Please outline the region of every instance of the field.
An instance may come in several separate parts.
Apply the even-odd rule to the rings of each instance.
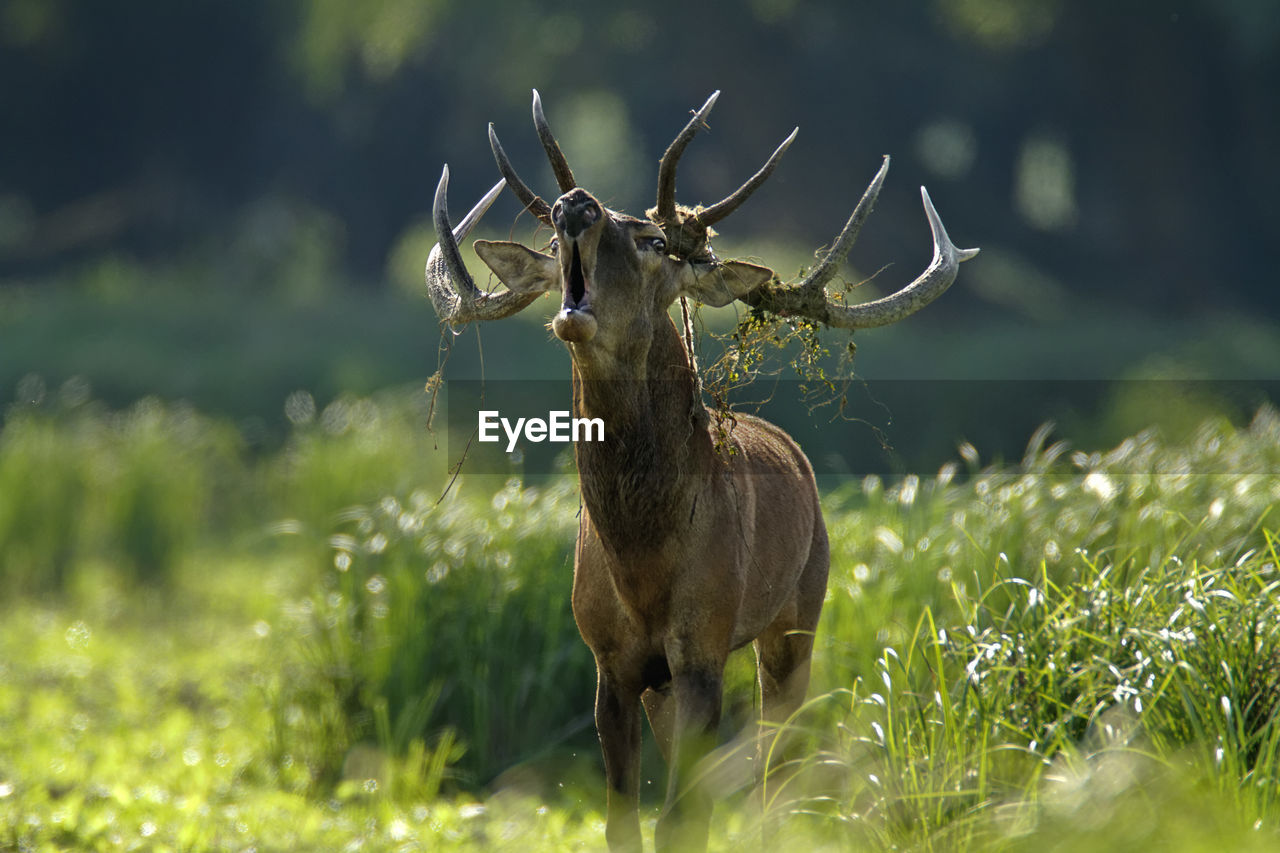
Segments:
[[[27,387],[0,434],[0,567],[6,591],[0,610],[0,848],[20,850],[387,850],[598,849],[603,845],[602,782],[589,714],[594,672],[567,608],[577,493],[569,474],[532,485],[496,477],[465,477],[441,500],[449,474],[422,425],[418,393],[340,399],[319,411],[308,397],[290,401],[291,434],[278,450],[251,453],[229,421],[150,400],[113,412],[72,383],[57,389]],[[1019,462],[987,466],[967,444],[937,473],[885,481],[873,476],[830,489],[824,498],[834,547],[831,585],[817,644],[812,701],[787,726],[804,744],[784,771],[754,793],[730,747],[709,773],[719,787],[712,849],[755,843],[763,801],[793,850],[1268,850],[1280,845],[1280,560],[1280,416],[1266,407],[1243,425],[1213,418],[1177,441],[1141,432],[1105,452],[1076,451],[1041,430]],[[745,655],[731,665],[724,740],[752,731],[751,663]],[[646,815],[653,820],[662,787],[660,759],[646,751]]]

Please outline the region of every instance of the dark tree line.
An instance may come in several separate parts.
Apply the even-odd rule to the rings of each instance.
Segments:
[[[832,236],[885,152],[895,154],[894,172],[866,239],[877,241],[876,258],[915,268],[925,239],[914,186],[926,182],[959,240],[991,251],[970,294],[1028,310],[1065,298],[1118,300],[1157,311],[1192,311],[1222,300],[1237,310],[1276,309],[1270,245],[1280,230],[1280,108],[1280,6],[1269,0],[1188,0],[1182,3],[967,0],[904,3],[772,0],[735,4],[472,3],[412,0],[209,0],[88,3],[71,0],[0,0],[0,278],[28,280],[102,253],[122,251],[146,260],[217,247],[256,224],[264,202],[330,223],[336,260],[354,280],[378,282],[394,242],[426,213],[441,163],[450,162],[459,209],[495,180],[484,130],[494,120],[512,157],[547,194],[552,190],[528,118],[530,87],[539,87],[567,150],[630,211],[650,204],[654,165],[667,141],[713,88],[725,90],[708,135],[691,150],[679,190],[686,201],[716,199],[753,170],[796,123],[802,135],[768,188],[730,223],[735,235],[767,232],[816,246]]]

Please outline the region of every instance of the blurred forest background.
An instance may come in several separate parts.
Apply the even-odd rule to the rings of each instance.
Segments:
[[[651,203],[658,156],[689,114],[716,88],[724,91],[709,131],[692,146],[680,176],[683,201],[714,201],[739,184],[796,124],[801,136],[767,186],[723,227],[725,247],[791,275],[835,234],[886,152],[894,169],[845,277],[901,286],[927,264],[927,234],[915,186],[927,184],[958,245],[984,248],[943,301],[903,327],[862,336],[854,373],[865,380],[967,380],[934,391],[980,401],[943,439],[949,448],[978,421],[1001,421],[1018,443],[1045,417],[1097,416],[1096,402],[1127,381],[1144,419],[1154,401],[1175,407],[1207,397],[1249,411],[1272,390],[1280,358],[1274,242],[1280,231],[1280,108],[1280,6],[1270,0],[1186,0],[1177,3],[968,0],[892,3],[755,0],[741,4],[460,3],[455,0],[215,0],[79,3],[68,0],[0,0],[0,387],[8,398],[37,396],[72,379],[113,406],[153,394],[237,418],[252,442],[285,424],[284,399],[301,388],[317,401],[425,380],[438,366],[438,324],[421,291],[421,267],[432,242],[428,209],[442,163],[450,163],[455,217],[497,179],[484,133],[493,120],[518,169],[546,196],[554,186],[529,121],[530,88],[537,88],[580,180],[616,207],[638,213]],[[549,311],[535,308],[497,333],[481,329],[486,378],[564,377],[564,355],[541,327]],[[487,218],[489,233],[543,240],[508,197]],[[450,363],[447,379],[481,376],[476,346],[466,341]],[[1050,388],[1045,408],[1025,405],[1036,388]],[[873,410],[893,389],[866,393]],[[892,413],[918,422],[908,401]],[[1009,418],[988,417],[1005,400]]]

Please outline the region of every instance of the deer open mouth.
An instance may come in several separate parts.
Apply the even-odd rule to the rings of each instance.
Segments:
[[[571,258],[565,282],[563,309],[568,310],[583,310],[587,309],[588,285],[588,279],[582,261],[580,249],[577,241],[573,241]]]
[[[569,262],[563,273],[563,298],[562,307],[551,323],[552,330],[560,339],[570,343],[585,343],[593,338],[597,330],[597,322],[590,305],[590,279],[584,263],[578,240],[568,241]]]

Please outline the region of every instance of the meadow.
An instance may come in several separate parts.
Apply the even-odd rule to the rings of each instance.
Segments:
[[[48,388],[32,378],[7,414],[0,446],[0,848],[19,850],[384,850],[601,849],[603,790],[590,715],[594,670],[567,608],[578,495],[570,472],[538,480],[465,474],[447,491],[449,461],[424,429],[421,391],[341,398],[321,408],[304,393],[288,400],[289,434],[277,448],[252,450],[231,420],[151,399],[117,410],[94,401],[81,382]],[[933,474],[845,480],[825,492],[834,568],[818,638],[811,701],[786,727],[802,748],[758,791],[734,758],[754,734],[751,660],[741,651],[731,666],[723,734],[729,746],[706,772],[719,793],[712,849],[731,850],[757,839],[763,808],[780,821],[788,850],[1272,850],[1280,843],[1280,545],[1280,415],[1266,406],[1240,424],[1216,417],[1176,438],[1145,430],[1101,451],[1074,449],[1046,428],[1031,436],[1024,458],[991,465],[969,444]],[[664,774],[654,749],[645,753],[647,817],[655,817]]]

